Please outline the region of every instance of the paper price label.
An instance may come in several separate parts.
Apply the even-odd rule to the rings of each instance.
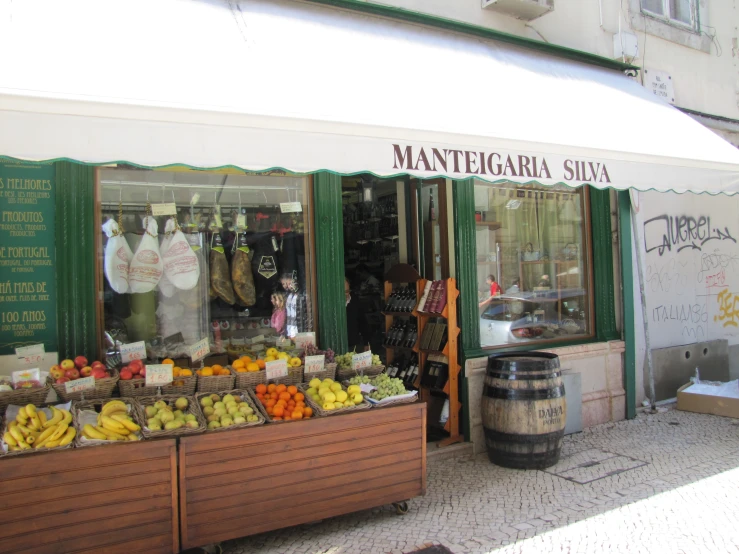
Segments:
[[[11,377],[12,383],[16,384],[25,381],[40,381],[40,370],[37,368],[28,369],[20,370],[12,372]]]
[[[142,360],[146,358],[146,349],[144,340],[138,342],[121,345],[120,349],[121,351],[121,358],[123,363],[128,363],[134,360]]]
[[[352,356],[352,369],[357,370],[366,368],[372,365],[372,351],[366,351]]]
[[[324,370],[325,364],[325,355],[317,355],[313,356],[306,356],[304,364],[304,374],[316,373]]]
[[[252,338],[251,339],[251,343],[254,344],[259,344],[264,343],[265,339],[265,336],[263,335],[259,335]]]
[[[160,204],[154,204],[151,206],[152,210],[152,215],[154,216],[177,215],[177,208],[175,203],[162,203]]]
[[[202,359],[207,356],[210,352],[210,347],[209,340],[207,337],[197,342],[189,347],[189,353],[192,361],[198,361]]]
[[[246,216],[242,214],[238,214],[240,215],[237,215],[237,219],[236,223],[237,227],[242,228],[246,228]]]
[[[283,359],[279,359],[274,361],[266,362],[266,376],[267,380],[270,380],[285,377],[288,375],[287,361]]]
[[[92,376],[88,377],[82,378],[72,381],[65,382],[65,389],[67,394],[86,391],[86,390],[90,390],[95,388],[95,378]]]
[[[158,364],[154,365],[147,365],[146,367],[145,386],[157,386],[166,385],[172,382],[173,378],[173,366],[168,364]]]
[[[34,364],[41,362],[45,354],[45,349],[43,344],[37,344],[24,347],[15,348],[17,358],[23,363]]]
[[[302,212],[302,206],[300,202],[287,202],[283,203],[280,203],[280,208],[282,213],[287,213]]]
[[[305,349],[309,345],[315,346],[316,338],[314,332],[306,332],[302,333],[298,333],[294,338],[296,348],[301,349]]]

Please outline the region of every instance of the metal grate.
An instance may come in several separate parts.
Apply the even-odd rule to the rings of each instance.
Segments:
[[[638,468],[647,465],[647,462],[608,451],[596,449],[590,449],[565,458],[555,465],[542,471],[582,485]]]

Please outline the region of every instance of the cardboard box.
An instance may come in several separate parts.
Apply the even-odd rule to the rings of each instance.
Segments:
[[[686,389],[694,385],[691,383],[685,384],[678,390],[677,397],[677,408],[680,410],[735,418],[739,418],[739,384],[735,381],[723,384],[737,388],[737,393],[732,392],[731,396],[725,396],[714,394],[703,394],[699,392],[686,392]]]

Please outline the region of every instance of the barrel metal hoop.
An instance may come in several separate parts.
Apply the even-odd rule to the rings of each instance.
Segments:
[[[554,432],[539,434],[520,434],[506,433],[486,428],[484,428],[484,434],[486,439],[490,441],[498,442],[522,444],[541,443],[560,440],[564,434],[564,428]]]
[[[542,389],[505,389],[484,384],[483,395],[490,398],[509,400],[544,400],[564,397],[565,393],[564,384],[557,387]]]
[[[506,380],[543,380],[557,378],[561,377],[562,375],[561,371],[545,373],[517,373],[513,372],[509,373],[500,373],[487,371],[486,376],[492,378]]]

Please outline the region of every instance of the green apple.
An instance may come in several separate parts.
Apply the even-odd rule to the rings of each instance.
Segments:
[[[309,383],[309,386],[314,389],[317,390],[321,385],[321,380],[317,378],[313,378]]]
[[[212,407],[213,405],[213,400],[209,397],[202,397],[200,401],[201,406],[206,407]]]

